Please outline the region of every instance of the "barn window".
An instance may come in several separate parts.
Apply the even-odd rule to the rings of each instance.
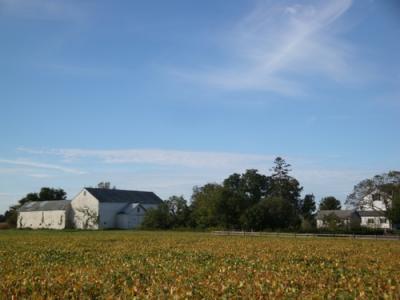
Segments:
[[[377,201],[381,199],[380,194],[378,193],[374,194],[372,196],[373,201]]]

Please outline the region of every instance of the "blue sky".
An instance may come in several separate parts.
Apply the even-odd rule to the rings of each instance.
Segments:
[[[333,195],[343,200],[357,182],[381,172],[400,168],[400,6],[397,1],[214,1],[108,1],[0,0],[0,213],[25,194],[47,186],[64,188],[71,199],[82,187],[107,180],[124,189],[153,190],[164,198],[174,194],[183,194],[190,198],[192,186],[220,181],[232,173],[254,168],[268,174],[275,156],[283,156],[292,166],[293,172],[308,193],[312,192],[318,197]]]

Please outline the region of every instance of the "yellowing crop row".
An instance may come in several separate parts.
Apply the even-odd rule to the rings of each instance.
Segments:
[[[135,299],[157,298],[192,299],[247,299],[283,298],[314,299],[323,298],[362,299],[379,298],[400,299],[400,241],[373,241],[329,239],[304,239],[265,237],[238,237],[218,236],[202,233],[143,232],[127,231],[71,232],[37,231],[1,231],[0,236],[0,299],[26,299]]]

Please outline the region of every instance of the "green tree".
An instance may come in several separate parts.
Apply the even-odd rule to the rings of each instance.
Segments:
[[[247,169],[246,172],[240,175],[236,173],[231,175],[223,181],[223,186],[231,192],[243,198],[244,206],[249,207],[255,204],[260,201],[263,196],[265,196],[267,187],[267,177],[264,175],[258,173],[258,170],[254,169]]]
[[[17,223],[18,212],[14,206],[11,206],[9,210],[5,212],[5,219],[8,224],[12,227],[16,227]]]
[[[241,226],[240,217],[248,208],[258,203],[265,195],[267,180],[266,176],[258,173],[258,170],[252,169],[248,169],[245,173],[241,174],[234,173],[224,180],[223,185],[223,190],[221,196],[222,197],[218,203],[217,210],[220,221],[220,225],[226,228],[239,229]]]
[[[314,214],[316,209],[315,196],[312,194],[306,194],[302,201],[301,202],[300,207],[300,211],[303,218],[308,220],[310,221],[314,219]]]
[[[40,191],[38,197],[40,198],[36,201],[42,201],[61,200],[65,200],[67,195],[65,191],[62,189],[57,189],[45,187],[42,187]]]
[[[268,198],[265,198],[258,203],[247,210],[241,219],[244,229],[249,230],[256,230],[256,231],[268,229],[283,229],[292,228],[298,226],[300,221],[296,212],[292,204],[288,200],[278,197],[272,197]]]
[[[297,180],[289,175],[290,170],[290,164],[286,163],[284,159],[280,157],[277,157],[274,162],[275,166],[272,168],[273,174],[267,178],[267,184],[266,197],[276,197],[284,199],[290,202],[295,210],[300,211],[300,207],[301,203],[300,198],[302,188]]]
[[[270,170],[273,171],[272,177],[275,178],[280,179],[284,179],[289,177],[289,172],[291,171],[290,167],[292,166],[286,162],[283,158],[279,157],[276,157],[274,161],[275,166]]]
[[[221,201],[223,197],[224,189],[221,185],[214,183],[209,183],[202,187],[194,187],[193,191],[191,208],[192,210],[192,219],[195,226],[202,228],[222,226],[220,216],[218,215],[221,211]]]
[[[339,228],[343,227],[342,220],[341,222],[340,218],[333,213],[331,213],[323,218],[323,221],[326,225],[329,230],[334,231],[338,230]]]
[[[400,224],[400,186],[396,186],[398,187],[393,187],[391,188],[392,192],[392,199],[391,204],[388,209],[387,214],[388,219],[392,222],[392,224],[399,228]]]
[[[148,210],[145,214],[142,224],[141,223],[142,228],[149,229],[168,229],[172,228],[172,222],[170,213],[170,209],[167,203],[166,202],[162,202],[157,208],[152,208]]]
[[[340,210],[341,208],[341,202],[334,197],[332,196],[327,196],[329,197],[322,198],[319,205],[319,210]]]
[[[165,202],[168,207],[169,211],[169,216],[171,224],[171,227],[185,227],[190,226],[190,209],[187,204],[187,202],[184,198],[183,196],[172,196],[167,200]]]

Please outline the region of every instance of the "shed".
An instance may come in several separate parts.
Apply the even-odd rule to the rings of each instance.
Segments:
[[[328,227],[328,224],[329,225],[327,221],[330,216],[333,216],[337,218],[340,223],[336,225],[349,226],[360,225],[361,219],[359,213],[355,210],[319,210],[316,217],[317,223],[317,228],[321,228]]]
[[[41,228],[52,229],[63,229],[69,226],[69,216],[71,204],[71,200],[51,200],[47,201],[31,201],[26,203],[18,209],[17,228],[28,228],[37,229]]]

